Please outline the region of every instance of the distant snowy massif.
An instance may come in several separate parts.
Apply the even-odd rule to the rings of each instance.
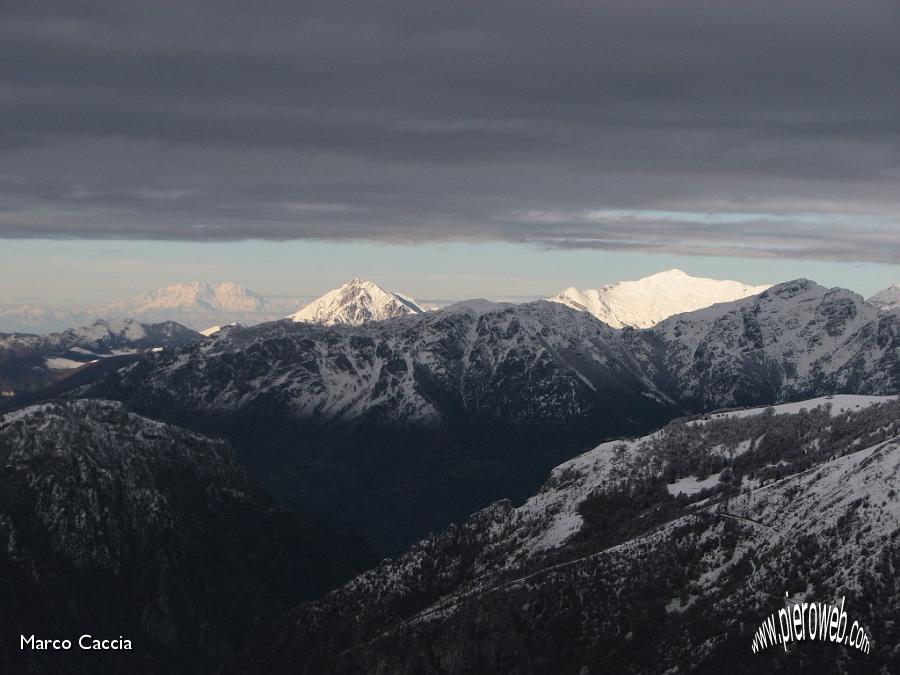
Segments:
[[[212,326],[237,322],[251,324],[280,318],[300,304],[296,299],[266,298],[232,282],[211,283],[190,282],[177,284],[144,293],[130,300],[97,307],[78,309],[65,309],[30,306],[0,307],[0,332],[56,332],[69,327],[88,324],[100,319],[129,318],[148,323],[172,320],[195,330],[202,330]]]

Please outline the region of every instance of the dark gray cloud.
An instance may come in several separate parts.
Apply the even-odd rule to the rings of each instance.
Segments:
[[[6,0],[0,9],[0,237],[122,237],[196,240],[321,238],[393,240],[498,239],[546,245],[894,261],[900,260],[900,6],[893,0],[727,0],[395,1],[365,0],[217,2],[166,0],[141,5],[117,2],[68,3]]]

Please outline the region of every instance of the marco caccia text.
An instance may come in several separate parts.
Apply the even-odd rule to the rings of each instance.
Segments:
[[[97,638],[89,634],[83,634],[74,640],[66,639],[56,639],[38,638],[34,635],[26,636],[20,634],[20,650],[58,650],[63,651],[72,649],[109,651],[110,650],[132,650],[132,642],[122,636],[113,639]]]

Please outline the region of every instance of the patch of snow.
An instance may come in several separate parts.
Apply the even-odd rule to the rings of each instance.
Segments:
[[[716,486],[719,482],[720,473],[714,473],[703,479],[692,476],[681,478],[666,486],[668,493],[673,496],[683,494],[687,496],[691,496],[705,490]]]
[[[89,363],[94,363],[96,360],[88,362],[75,361],[75,360],[59,357],[45,359],[44,363],[47,368],[51,370],[66,370],[78,368]]]

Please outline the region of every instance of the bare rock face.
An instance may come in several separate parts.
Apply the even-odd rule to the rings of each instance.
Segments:
[[[348,538],[328,535],[278,506],[238,470],[225,443],[127,412],[121,404],[107,401],[76,401],[35,405],[0,417],[0,580],[1,671],[10,673],[201,672],[212,670],[293,602],[320,594],[369,562],[367,549]],[[19,635],[76,639],[85,632],[103,638],[128,638],[136,651],[92,653],[19,650]]]

